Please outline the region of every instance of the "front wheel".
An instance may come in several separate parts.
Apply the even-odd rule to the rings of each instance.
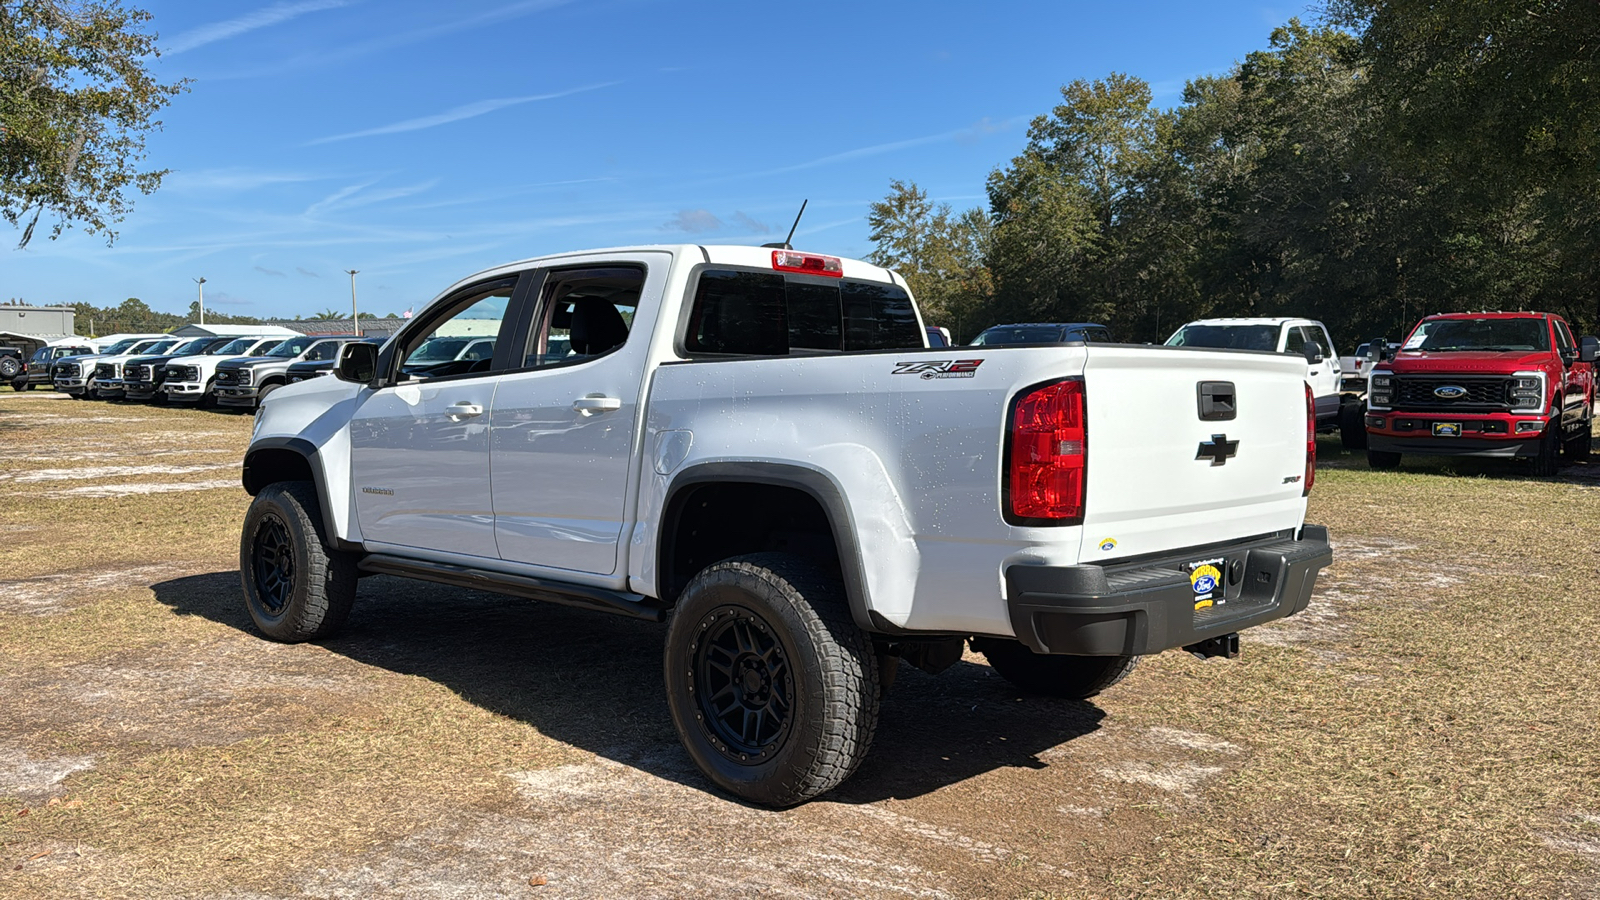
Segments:
[[[1540,439],[1536,455],[1533,459],[1533,474],[1537,477],[1550,477],[1556,475],[1560,467],[1560,453],[1562,445],[1559,420],[1550,422]]]
[[[1137,666],[1138,656],[1081,656],[1036,654],[1019,641],[995,638],[973,639],[973,647],[984,655],[995,672],[1016,686],[1028,692],[1072,699],[1086,699],[1094,696],[1123,680]]]
[[[720,787],[753,803],[784,808],[806,801],[842,783],[856,769],[869,748],[878,720],[879,666],[868,637],[852,621],[839,576],[804,559],[782,553],[758,553],[718,562],[697,574],[679,598],[668,633],[664,661],[668,704],[679,738],[701,771]]]
[[[1368,449],[1367,454],[1369,468],[1376,470],[1393,470],[1399,467],[1401,460],[1401,454],[1397,452],[1379,451]]]
[[[247,609],[258,630],[273,640],[294,643],[330,637],[343,625],[353,604],[358,576],[354,556],[327,548],[320,529],[320,506],[313,484],[302,482],[279,482],[262,489],[248,509],[241,536],[240,569]]]
[[[1367,435],[1364,419],[1364,407],[1355,403],[1348,403],[1341,407],[1339,418],[1339,428],[1342,447],[1348,450],[1358,450],[1365,449],[1367,445]]]

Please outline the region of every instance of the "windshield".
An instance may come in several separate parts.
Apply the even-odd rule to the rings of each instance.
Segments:
[[[299,336],[285,341],[265,355],[270,357],[281,358],[291,358],[299,356],[305,349],[314,343],[317,339],[307,336]]]
[[[1166,342],[1166,346],[1182,346],[1217,349],[1232,349],[1266,351],[1271,352],[1277,349],[1279,325],[1215,325],[1189,324],[1181,328]]]
[[[427,341],[406,360],[407,364],[450,361],[455,359],[467,346],[469,339],[465,338],[436,338]]]
[[[119,341],[102,351],[104,355],[116,355],[123,352],[138,342],[138,339],[125,339]]]
[[[178,345],[170,351],[172,356],[181,356],[196,355],[204,353],[207,346],[215,339],[210,337],[192,340]]]
[[[1404,344],[1403,350],[1431,352],[1474,351],[1545,351],[1549,350],[1548,327],[1544,319],[1532,318],[1455,319],[1430,320],[1422,322]]]
[[[255,338],[239,338],[228,343],[214,350],[209,352],[213,355],[240,355],[248,351],[250,347],[257,339]]]
[[[1004,344],[1039,343],[1053,343],[1061,340],[1063,331],[1060,327],[1051,325],[1031,325],[1027,326],[999,326],[988,329],[978,335],[972,342],[972,346],[984,346]]]
[[[282,343],[281,339],[264,342],[249,353],[249,355],[255,357],[266,356],[275,348]]]
[[[346,341],[333,340],[320,343],[304,356],[306,361],[319,361],[332,360],[338,355],[340,345]]]

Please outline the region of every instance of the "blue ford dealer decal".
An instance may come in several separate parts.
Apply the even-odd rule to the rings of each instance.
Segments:
[[[1437,397],[1443,399],[1457,399],[1466,395],[1468,392],[1465,387],[1454,385],[1443,385],[1434,389],[1433,393]]]

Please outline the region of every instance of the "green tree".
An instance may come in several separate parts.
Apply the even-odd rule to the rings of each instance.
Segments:
[[[323,321],[338,320],[344,317],[340,311],[330,308],[326,308],[310,317],[315,321]]]
[[[927,323],[950,328],[958,340],[969,338],[988,323],[986,309],[993,290],[986,262],[990,237],[989,219],[977,208],[956,215],[948,204],[932,205],[923,189],[910,182],[894,180],[885,199],[872,203],[867,218],[875,247],[867,261],[898,271],[908,282]]]
[[[162,124],[155,117],[187,83],[160,84],[146,66],[158,54],[155,33],[142,30],[151,15],[115,0],[0,0],[0,215],[22,231],[18,246],[27,246],[41,217],[48,214],[56,220],[49,233],[54,240],[73,222],[114,242],[113,224],[122,220],[131,207],[130,188],[148,194],[157,189],[167,170],[143,168],[145,135]]]

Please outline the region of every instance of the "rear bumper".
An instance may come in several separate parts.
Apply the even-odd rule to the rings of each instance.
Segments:
[[[1144,655],[1194,644],[1297,613],[1307,606],[1318,572],[1333,561],[1327,531],[1323,526],[1304,525],[1297,539],[1285,534],[1197,548],[1178,554],[1124,564],[1061,566],[1014,565],[1006,569],[1007,603],[1016,638],[1037,653],[1095,656]],[[1223,576],[1209,606],[1196,609],[1198,591],[1191,585],[1190,565],[1209,561]]]

